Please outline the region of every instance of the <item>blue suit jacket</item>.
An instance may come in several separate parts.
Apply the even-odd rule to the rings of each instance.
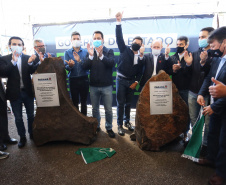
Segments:
[[[215,78],[218,67],[221,60],[221,58],[214,58],[212,64],[211,68],[209,73],[205,79],[201,88],[198,94],[204,96],[208,94],[209,92],[209,86],[213,85],[213,83],[211,80],[212,76],[213,77]],[[211,107],[214,112],[214,113],[219,114],[225,113],[226,111],[226,98],[217,98],[219,99],[214,99],[214,103],[211,104]],[[225,84],[226,84],[226,62],[225,62],[218,74],[217,78],[215,79],[217,80]]]

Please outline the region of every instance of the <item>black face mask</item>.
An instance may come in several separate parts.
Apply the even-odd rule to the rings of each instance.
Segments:
[[[182,53],[184,51],[184,47],[177,47],[177,53]]]
[[[140,45],[136,43],[132,43],[132,45],[131,46],[133,51],[138,51],[139,50],[141,46]]]
[[[40,52],[44,55],[46,51],[46,50],[45,46],[44,48],[39,48],[39,52]]]
[[[206,52],[208,52],[208,56],[211,57],[221,57],[223,55],[223,51],[222,53],[219,49],[215,50],[212,50],[210,49]]]

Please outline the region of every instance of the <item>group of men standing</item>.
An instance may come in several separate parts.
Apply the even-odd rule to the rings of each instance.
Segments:
[[[123,37],[121,21],[122,17],[122,13],[116,13],[116,39],[120,54],[117,64],[116,89],[118,134],[122,136],[125,135],[123,125],[133,132],[134,128],[130,121],[130,111],[134,90],[140,81],[141,88],[154,75],[163,70],[170,75],[172,75],[172,79],[178,90],[180,95],[189,107],[189,119],[187,123],[187,128],[184,132],[184,142],[188,140],[187,136],[190,126],[194,125],[199,116],[201,106],[203,106],[203,110],[202,114],[206,116],[203,148],[207,150],[206,158],[200,159],[198,163],[204,165],[214,165],[216,168],[216,173],[210,179],[210,184],[223,183],[226,175],[226,121],[225,114],[226,102],[225,93],[226,73],[226,26],[215,30],[211,27],[203,28],[199,34],[199,50],[192,53],[188,52],[189,41],[186,36],[182,36],[177,39],[177,51],[173,56],[169,56],[170,50],[169,45],[165,48],[165,53],[160,53],[163,47],[161,41],[157,40],[153,41],[151,45],[152,53],[144,54],[145,49],[143,43],[143,39],[138,36],[134,38],[131,46],[126,46]],[[98,122],[97,132],[100,132],[100,124],[101,118],[99,108],[101,99],[104,105],[106,121],[105,127],[109,137],[114,138],[115,134],[112,129],[112,87],[113,83],[112,76],[112,70],[115,65],[113,49],[109,49],[104,46],[104,34],[100,31],[95,31],[92,36],[92,46],[87,43],[87,49],[82,48],[81,37],[80,33],[74,31],[71,35],[71,40],[72,48],[66,51],[64,57],[65,67],[69,72],[70,91],[72,100],[75,107],[79,108],[79,102],[81,102],[81,113],[87,116],[87,97],[90,89],[90,95],[93,117],[97,118]],[[35,55],[29,56],[21,53],[25,44],[22,39],[18,37],[11,37],[8,44],[12,51],[12,54],[0,57],[0,77],[8,77],[6,98],[2,84],[0,84],[0,107],[1,111],[0,138],[0,150],[4,150],[8,147],[4,144],[14,144],[18,142],[9,136],[8,132],[6,99],[10,100],[11,105],[15,118],[16,125],[20,140],[17,147],[22,148],[26,143],[26,133],[22,117],[22,102],[26,109],[28,124],[28,132],[33,140],[32,125],[34,118],[34,96],[32,90],[31,75],[43,60],[52,55],[46,53],[44,42],[41,40],[35,40],[34,45]],[[0,156],[4,156],[4,153],[0,153]],[[90,73],[90,82],[88,77]]]

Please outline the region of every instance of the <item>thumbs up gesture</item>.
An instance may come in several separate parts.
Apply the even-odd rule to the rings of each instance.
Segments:
[[[170,50],[169,43],[165,49],[165,53],[166,57],[169,57]]]
[[[216,83],[215,84],[215,86],[210,86],[209,89],[210,95],[214,98],[219,98],[226,97],[226,85],[225,85],[221,82],[217,80],[215,80],[212,76],[212,80],[211,78],[212,82]]]
[[[181,65],[178,59],[178,64],[174,64],[172,68],[173,68],[173,72],[176,73],[181,67]]]

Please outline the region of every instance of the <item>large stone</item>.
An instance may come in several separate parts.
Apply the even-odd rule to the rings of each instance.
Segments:
[[[170,142],[176,138],[185,131],[187,123],[188,117],[188,108],[186,104],[182,99],[178,93],[176,86],[172,83],[173,103],[173,114],[155,115],[150,115],[150,98],[149,81],[171,81],[170,76],[163,71],[159,71],[158,75],[154,76],[146,83],[141,92],[137,103],[136,110],[136,118],[135,122],[136,122],[135,130],[136,140],[140,148],[146,150],[159,151],[160,147]]]
[[[57,78],[60,106],[56,107],[37,107],[35,119],[33,125],[33,131],[34,141],[36,145],[41,145],[48,142],[53,141],[70,141],[78,143],[87,144],[91,144],[95,140],[96,134],[96,130],[98,123],[96,118],[87,117],[80,113],[77,108],[75,108],[70,98],[69,94],[67,90],[66,81],[66,75],[65,68],[63,60],[59,57],[60,58],[46,58],[38,68],[36,73],[56,73]]]

